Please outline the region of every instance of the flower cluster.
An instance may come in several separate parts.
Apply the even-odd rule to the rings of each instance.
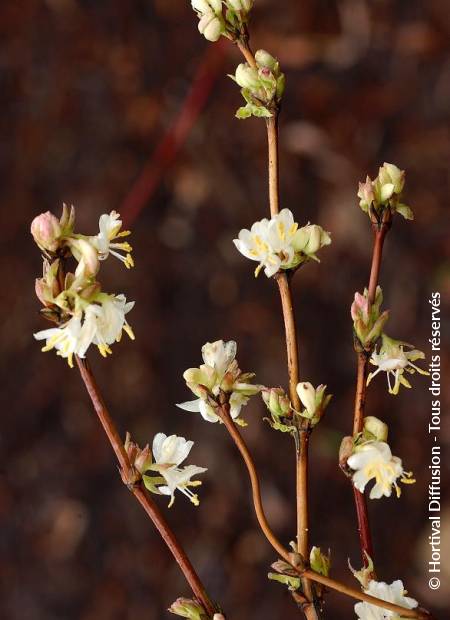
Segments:
[[[174,435],[168,436],[163,433],[157,433],[153,440],[152,449],[147,445],[142,449],[131,441],[130,434],[126,436],[125,448],[131,464],[136,472],[136,480],[142,479],[146,488],[151,492],[170,496],[169,508],[173,505],[175,498],[175,491],[178,490],[186,496],[196,507],[199,503],[198,497],[190,488],[201,485],[200,481],[191,479],[198,474],[204,473],[208,469],[192,465],[180,467],[181,463],[187,458],[195,442]],[[149,472],[156,472],[157,475],[150,475]]]
[[[191,368],[185,371],[183,376],[187,385],[197,398],[177,405],[182,409],[193,412],[199,412],[205,421],[218,422],[220,418],[216,412],[217,406],[223,402],[228,402],[231,416],[237,423],[244,423],[239,417],[242,407],[247,404],[250,397],[261,391],[261,386],[250,383],[254,373],[242,373],[235,358],[237,347],[236,342],[219,340],[212,343],[206,343],[202,348],[203,364],[198,368]]]
[[[401,194],[403,190],[405,179],[405,172],[401,170],[393,164],[385,163],[379,169],[379,173],[375,180],[371,180],[368,175],[365,182],[359,184],[358,196],[360,199],[360,206],[363,211],[368,213],[369,217],[374,216],[377,222],[381,220],[385,210],[387,209],[392,213],[397,212],[406,219],[411,220],[414,218],[412,210],[406,205],[400,202]]]
[[[370,304],[368,296],[368,289],[364,290],[363,294],[356,292],[353,303],[351,307],[351,316],[353,320],[354,329],[354,333],[361,347],[366,351],[370,351],[375,343],[380,337],[389,315],[388,311],[380,312],[380,308],[383,300],[382,289],[378,286],[376,292],[374,304]]]
[[[131,253],[132,249],[128,242],[120,241],[130,232],[121,230],[122,224],[119,214],[113,211],[100,217],[98,234],[91,237],[74,233],[75,213],[74,208],[64,205],[62,215],[59,220],[49,212],[36,216],[31,225],[31,232],[35,241],[44,254],[43,277],[36,280],[35,288],[37,297],[43,305],[42,314],[57,326],[40,331],[34,335],[37,340],[46,340],[43,351],[55,349],[58,355],[66,358],[72,368],[74,355],[84,358],[90,345],[95,344],[103,357],[111,353],[110,345],[119,341],[124,331],[134,340],[134,334],[125,316],[133,307],[135,302],[128,302],[123,294],[116,295],[103,292],[97,279],[100,263],[111,254],[123,262],[128,269],[134,265]],[[72,256],[77,264],[74,273],[65,271],[66,262]]]
[[[271,117],[278,107],[285,89],[285,75],[280,71],[279,62],[270,54],[264,50],[258,50],[255,55],[255,60],[256,66],[251,66],[247,63],[243,63],[239,64],[234,75],[229,75],[241,88],[241,93],[246,102],[245,106],[239,108],[236,113],[237,119],[245,119],[251,116],[262,117]]]
[[[294,220],[292,212],[288,209],[284,209],[269,220],[265,218],[253,224],[250,230],[244,229],[239,232],[238,238],[233,240],[236,248],[246,257],[259,263],[255,271],[256,277],[263,268],[267,277],[271,277],[280,270],[294,269],[303,263],[311,259],[318,261],[316,254],[322,247],[331,244],[330,235],[319,226],[309,224],[300,228]]]
[[[419,359],[424,359],[425,356],[423,352],[416,349],[410,344],[392,339],[383,333],[382,336],[382,343],[379,352],[375,350],[370,359],[370,363],[378,368],[376,371],[369,374],[367,380],[367,385],[379,372],[386,372],[389,392],[390,394],[397,395],[401,385],[407,388],[411,388],[411,385],[405,376],[405,371],[413,375],[416,371],[422,375],[430,374],[413,363]],[[391,383],[391,376],[394,380],[394,384]]]
[[[321,419],[333,395],[326,395],[326,385],[319,385],[316,389],[310,382],[300,382],[296,387],[297,394],[304,409],[297,411],[294,409],[289,398],[282,387],[268,388],[263,388],[261,392],[263,400],[271,415],[271,419],[265,418],[273,429],[283,432],[295,433],[297,427],[293,418],[297,415],[297,420],[303,417],[303,424],[305,420],[308,427],[313,428]]]
[[[364,588],[365,593],[385,601],[398,605],[407,609],[413,609],[417,607],[418,603],[415,599],[408,597],[401,580],[397,580],[390,584],[382,582],[378,582],[373,579],[369,581],[367,588]],[[401,620],[401,616],[382,608],[366,602],[358,602],[354,607],[358,620]]]
[[[198,27],[199,31],[208,41],[216,42],[222,35],[234,41],[243,31],[248,20],[249,13],[253,5],[253,0],[191,0],[191,4],[199,19]]]
[[[386,424],[374,416],[366,416],[364,420],[363,431],[354,437],[344,437],[341,444],[339,455],[340,466],[348,476],[352,478],[354,486],[363,494],[367,484],[373,480],[375,482],[370,493],[370,499],[378,499],[384,496],[390,497],[394,488],[398,498],[401,493],[399,483],[414,484],[413,474],[404,470],[401,459],[393,454],[387,441],[388,435],[388,428]]]

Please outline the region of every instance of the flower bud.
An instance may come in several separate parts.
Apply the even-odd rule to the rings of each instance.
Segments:
[[[387,310],[380,314],[380,309],[383,299],[382,291],[380,285],[377,288],[374,304],[370,305],[368,297],[368,291],[366,288],[363,294],[355,293],[354,301],[351,307],[351,314],[354,325],[354,331],[362,347],[366,350],[370,350],[381,335],[385,324],[389,316]]]
[[[73,205],[69,208],[66,203],[63,203],[63,208],[61,217],[59,222],[64,236],[68,236],[72,234],[75,220],[75,209]]]
[[[222,0],[191,0],[191,4],[193,9],[199,13],[203,14],[213,12],[219,14],[222,10]]]
[[[357,195],[360,199],[360,206],[364,212],[368,212],[371,205],[375,199],[373,184],[369,176],[367,176],[364,183],[359,182],[359,187]]]
[[[279,63],[276,58],[274,58],[271,54],[266,51],[261,49],[255,53],[255,60],[259,68],[266,67],[271,70],[274,74],[278,73],[279,69]]]
[[[278,78],[277,77],[276,88],[276,97],[279,102],[284,94],[286,81],[284,72],[283,74],[282,72]]]
[[[307,382],[303,382],[298,384],[296,389],[299,397],[303,405],[309,413],[314,414],[316,407],[316,392],[314,388],[311,383]]]
[[[180,597],[174,602],[168,610],[170,613],[186,618],[190,620],[201,620],[207,617],[207,615],[203,607],[196,601],[192,599],[184,598]]]
[[[368,297],[356,292],[354,297],[354,301],[351,307],[351,316],[354,321],[361,319],[365,323],[367,323],[369,316],[369,304]]]
[[[253,5],[253,0],[226,0],[226,3],[228,7],[235,11],[248,13],[251,9]]]
[[[207,40],[215,43],[226,30],[224,22],[222,17],[212,12],[210,12],[202,15],[198,24],[198,30]]]
[[[306,411],[298,412],[304,417],[310,420],[312,426],[316,425],[320,420],[323,415],[325,409],[329,403],[332,397],[331,395],[325,395],[326,385],[320,385],[315,389],[310,382],[301,382],[296,386],[297,393]]]
[[[380,166],[378,177],[382,185],[393,184],[393,192],[396,194],[400,194],[403,190],[405,179],[405,172],[399,169],[396,165],[387,163],[385,162],[381,168]]]
[[[325,576],[329,576],[330,564],[330,554],[326,555],[322,553],[320,548],[313,546],[310,552],[310,565],[313,570],[318,573]]]
[[[249,89],[253,91],[257,91],[261,86],[260,80],[257,69],[251,67],[246,63],[240,63],[236,69],[235,75],[235,79],[238,85],[244,88]]]
[[[382,442],[386,442],[388,437],[388,426],[378,418],[374,416],[366,416],[364,419],[364,423],[363,434],[367,440],[374,440]]]
[[[152,462],[152,454],[148,443],[142,450],[138,444],[134,443],[131,439],[130,433],[127,432],[124,446],[128,456],[130,463],[141,475],[150,469]]]
[[[330,236],[321,226],[308,224],[298,230],[294,238],[293,245],[296,250],[310,256],[314,256],[317,251],[322,247],[330,244],[331,240]]]
[[[59,220],[49,211],[48,211],[34,218],[31,225],[31,233],[37,245],[44,251],[55,252],[59,246],[59,239],[61,235],[61,228]]]
[[[291,404],[289,399],[285,392],[282,388],[272,388],[268,389],[263,389],[261,393],[265,404],[272,415],[276,418],[289,416],[291,412]]]
[[[354,439],[350,436],[345,436],[342,440],[340,445],[339,454],[339,464],[341,468],[345,470],[347,463],[348,458],[353,454],[354,446]]]
[[[47,260],[44,260],[43,267],[43,277],[35,280],[35,291],[38,298],[44,306],[48,306],[53,305],[55,298],[59,295],[60,291],[59,283],[58,279],[59,259],[57,259],[50,264]]]

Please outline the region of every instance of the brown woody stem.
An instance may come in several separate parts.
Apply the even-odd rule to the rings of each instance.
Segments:
[[[273,111],[273,115],[266,120],[268,149],[268,169],[269,191],[269,202],[271,215],[272,217],[279,213],[279,172],[278,149],[278,114]]]
[[[230,415],[228,404],[223,404],[216,410],[239,451],[246,465],[251,482],[254,507],[258,522],[268,541],[279,555],[283,559],[300,575],[334,590],[358,600],[367,602],[379,607],[393,612],[404,618],[415,618],[421,620],[430,619],[428,612],[408,609],[369,595],[362,591],[348,586],[331,578],[323,576],[309,568],[304,568],[297,561],[294,554],[285,549],[272,530],[266,518],[262,502],[259,479],[253,459],[244,440]]]
[[[140,484],[129,484],[128,487],[150,518],[174,557],[185,577],[194,595],[211,617],[217,610],[208,595],[200,579],[180,543],[157,506],[145,491]],[[82,378],[98,417],[119,462],[122,476],[124,480],[132,480],[134,472],[123,443],[107,408],[87,360],[76,357],[76,361]]]
[[[357,351],[357,376],[353,425],[353,435],[355,436],[363,431],[366,394],[366,386],[368,370],[369,355],[363,351]],[[368,556],[373,558],[373,547],[366,496],[353,486],[354,497],[357,519],[361,553],[364,566],[368,566]],[[375,300],[381,264],[383,247],[385,238],[390,226],[390,216],[389,219],[381,224],[381,227],[373,223],[374,237],[374,241],[370,275],[368,293],[369,304],[373,304]]]

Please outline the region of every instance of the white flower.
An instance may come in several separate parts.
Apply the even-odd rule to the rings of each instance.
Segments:
[[[244,229],[240,231],[238,238],[233,240],[236,247],[243,255],[252,260],[259,262],[255,275],[263,268],[267,278],[273,275],[281,269],[289,269],[295,267],[309,258],[318,260],[314,253],[321,247],[332,242],[329,236],[321,227],[308,225],[299,229],[291,211],[284,208],[280,213],[274,216],[270,220],[264,219],[253,224],[250,230]]]
[[[194,476],[208,470],[194,465],[185,466],[183,469],[179,467],[189,454],[194,442],[175,435],[168,436],[163,433],[158,433],[154,438],[152,448],[153,456],[158,467],[158,471],[167,483],[157,488],[162,494],[171,496],[169,507],[174,503],[174,494],[177,489],[187,496],[191,502],[195,505],[199,504],[198,496],[191,491],[190,487],[200,486],[201,482],[190,480]]]
[[[401,482],[410,484],[416,482],[411,477],[413,473],[404,471],[401,459],[392,455],[391,449],[387,443],[379,441],[368,441],[356,447],[354,453],[348,458],[347,463],[349,467],[355,471],[352,477],[354,486],[362,493],[363,493],[368,482],[374,478],[375,484],[371,490],[370,495],[370,499],[378,499],[383,496],[390,497],[392,492],[392,486],[396,491],[397,497],[400,496],[401,490],[397,482],[399,478]]]
[[[121,340],[122,333],[124,330],[133,341],[135,337],[131,327],[124,316],[134,307],[134,302],[127,302],[126,297],[122,294],[116,296],[114,295],[101,294],[98,297],[101,305],[94,304],[90,304],[85,312],[87,320],[95,321],[95,336],[93,341],[97,346],[100,352],[104,357],[111,352],[109,345]]]
[[[221,391],[230,393],[229,400],[230,414],[233,419],[238,420],[242,408],[248,401],[250,396],[260,391],[260,386],[254,385],[248,382],[254,375],[241,372],[235,359],[237,347],[235,342],[221,340],[211,343],[206,343],[202,348],[202,356],[204,363],[198,368],[189,368],[183,375],[189,388],[199,398],[176,405],[180,408],[192,412],[199,412],[205,421],[218,422],[220,418],[215,412],[214,399]]]
[[[395,580],[392,584],[388,584],[371,580],[365,593],[386,601],[409,609],[413,609],[417,607],[418,603],[415,599],[408,597],[401,580]],[[359,620],[400,620],[404,616],[400,616],[394,612],[376,606],[366,602],[358,602],[354,608]]]
[[[87,350],[92,341],[94,334],[92,330],[92,323],[82,323],[81,314],[77,314],[60,327],[52,328],[40,331],[34,334],[35,340],[46,340],[46,344],[42,349],[43,353],[55,348],[58,355],[67,359],[70,367],[73,367],[73,356],[77,354],[80,358],[84,358]]]
[[[95,247],[98,252],[100,260],[104,260],[111,254],[123,262],[126,267],[130,268],[134,266],[134,262],[130,253],[132,249],[131,245],[127,242],[116,242],[115,240],[129,235],[131,231],[125,230],[121,231],[122,223],[120,216],[117,212],[111,210],[110,214],[104,214],[99,217],[99,233],[95,236],[89,239],[90,243]],[[125,255],[118,252],[120,251],[125,252]]]
[[[124,295],[110,295],[100,292],[92,303],[83,302],[78,296],[75,303],[76,307],[75,314],[63,325],[38,332],[34,336],[36,340],[46,340],[46,344],[41,350],[45,352],[55,348],[58,355],[67,359],[70,367],[73,367],[73,355],[84,358],[87,350],[91,344],[95,344],[104,358],[111,350],[109,344],[120,341],[122,332],[126,331],[130,338],[135,339],[131,327],[126,320],[125,315],[134,307],[134,302],[127,302]]]
[[[413,348],[413,346],[406,343],[389,338],[386,334],[382,334],[382,343],[379,354],[375,349],[370,360],[370,363],[378,367],[376,371],[368,375],[367,384],[380,372],[386,372],[388,384],[389,393],[394,395],[398,394],[401,385],[411,389],[411,385],[404,375],[405,371],[411,374],[418,373],[424,375],[430,374],[412,363],[419,359],[424,359],[424,353]],[[394,386],[391,385],[391,375],[394,379]],[[412,350],[405,351],[405,348]]]

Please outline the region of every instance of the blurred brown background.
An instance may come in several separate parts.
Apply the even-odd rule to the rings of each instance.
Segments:
[[[106,362],[93,353],[92,363],[123,435],[127,429],[142,444],[160,430],[196,440],[191,462],[208,467],[197,510],[180,495],[168,515],[210,591],[234,620],[300,617],[287,592],[264,577],[275,556],[255,526],[246,473],[223,429],[175,408],[174,403],[189,399],[181,372],[200,361],[200,346],[208,340],[235,338],[242,369],[255,371],[260,383],[284,386],[286,378],[282,322],[276,288],[262,275],[255,281],[252,264],[239,255],[230,242],[239,230],[267,214],[265,129],[259,120],[238,121],[232,117],[240,102],[239,92],[225,74],[232,72],[240,57],[230,45],[214,51],[199,35],[187,0],[25,0],[0,4],[1,147],[3,236],[1,270],[5,305],[0,334],[3,366],[0,501],[2,617],[9,620],[61,620],[160,619],[174,598],[190,592],[163,544],[119,480],[112,453],[99,429],[77,373],[52,353],[42,354],[31,334],[44,327],[32,289],[42,263],[29,235],[30,219],[43,210],[59,212],[62,201],[76,204],[79,231],[95,233],[100,213],[123,209],[131,222],[130,189],[180,110],[199,66],[207,65],[207,79],[200,80],[196,97],[205,98],[205,107],[171,165],[151,163],[147,172],[163,171],[150,198],[134,211],[133,232],[136,266],[130,273],[112,258],[103,268],[103,286],[137,301],[130,319],[138,338],[134,344],[125,338]],[[398,219],[388,239],[381,279],[391,316],[388,333],[429,352],[431,290],[441,291],[447,313],[450,295],[448,194],[449,180],[448,106],[450,101],[449,6],[444,0],[340,0],[256,0],[251,43],[277,54],[288,78],[281,124],[281,190],[283,205],[292,209],[301,223],[318,222],[333,233],[333,245],[322,252],[322,264],[305,266],[295,280],[294,290],[301,341],[302,379],[327,384],[335,397],[312,441],[311,542],[333,551],[333,576],[352,583],[346,559],[360,567],[350,486],[336,466],[339,441],[351,426],[355,368],[349,308],[354,293],[367,283],[371,240],[367,217],[357,208],[356,184],[386,159],[407,170],[406,201],[416,213],[414,224]],[[431,408],[427,377],[413,377],[414,390],[389,397],[383,377],[378,377],[369,390],[368,412],[389,421],[393,449],[415,473],[418,482],[397,499],[370,502],[378,572],[383,580],[403,579],[411,594],[443,619],[447,617],[449,567],[443,562],[440,591],[428,589],[427,503],[430,451],[427,428]],[[244,431],[264,481],[264,497],[271,524],[286,545],[295,535],[293,451],[289,437],[269,431],[262,402],[255,398],[244,414],[250,425]],[[352,602],[333,593],[326,598],[329,619],[353,618]],[[450,553],[450,502],[447,488],[442,507],[443,558]],[[448,443],[448,359],[443,359],[443,447]],[[448,463],[443,459],[443,484],[448,484]],[[450,337],[443,321],[444,350]]]

